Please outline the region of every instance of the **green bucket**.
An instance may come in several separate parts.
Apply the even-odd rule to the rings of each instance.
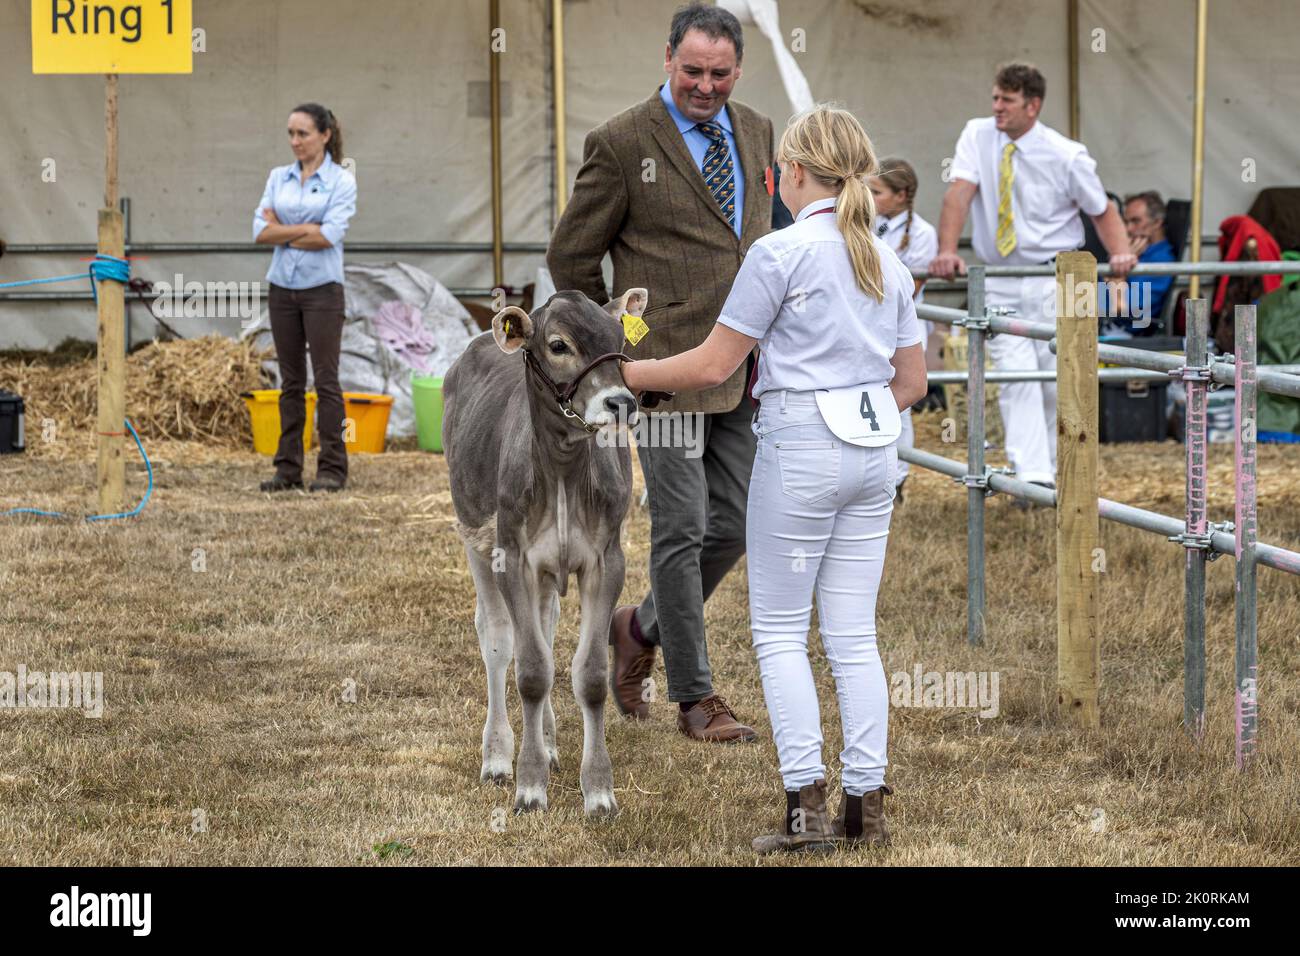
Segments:
[[[443,378],[415,375],[412,379],[412,397],[415,415],[419,448],[425,451],[441,453],[443,449],[442,443],[443,399]]]

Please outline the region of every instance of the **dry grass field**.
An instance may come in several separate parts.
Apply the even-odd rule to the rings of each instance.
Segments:
[[[0,860],[12,864],[519,864],[754,865],[749,837],[776,824],[783,797],[748,631],[744,567],[733,573],[707,607],[716,686],[761,733],[760,743],[726,748],[692,743],[675,733],[672,705],[660,700],[644,727],[610,718],[608,737],[622,813],[611,822],[587,823],[576,784],[582,726],[567,680],[577,618],[571,590],[557,638],[556,707],[562,763],[546,814],[510,816],[511,792],[477,782],[486,690],[474,631],[472,583],[453,529],[444,459],[412,451],[353,457],[351,488],[340,496],[264,495],[255,490],[270,465],[254,454],[154,441],[155,496],[139,519],[96,524],[25,517],[0,519],[0,669],[103,671],[105,704],[102,720],[67,711],[0,710]],[[1080,735],[1056,719],[1053,513],[1015,510],[1002,495],[989,501],[989,642],[976,650],[964,643],[964,492],[948,479],[915,470],[896,514],[879,616],[885,671],[998,671],[1001,713],[985,719],[966,709],[891,708],[892,849],[789,864],[1277,865],[1300,861],[1300,581],[1260,568],[1260,756],[1248,774],[1232,767],[1233,576],[1228,558],[1209,565],[1208,734],[1198,747],[1182,733],[1182,550],[1160,538],[1103,522],[1103,725],[1099,735]],[[92,512],[94,461],[88,446],[43,446],[33,437],[28,455],[0,457],[0,510],[19,505]],[[1178,515],[1181,511],[1182,446],[1167,444],[1102,448],[1103,495]],[[1261,540],[1300,548],[1300,448],[1260,448]],[[635,507],[625,527],[628,601],[646,589],[647,517]],[[831,676],[814,639],[814,667],[822,694],[830,767],[839,748]],[[1213,519],[1231,517],[1230,451],[1213,446]],[[929,415],[919,429],[923,446],[960,458]],[[127,493],[133,503],[145,484],[131,448]]]

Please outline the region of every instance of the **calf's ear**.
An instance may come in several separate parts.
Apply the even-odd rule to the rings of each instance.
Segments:
[[[515,306],[509,306],[494,316],[492,323],[492,332],[494,339],[501,350],[508,354],[516,352],[533,335],[533,323],[528,313]]]
[[[631,288],[620,296],[610,301],[605,307],[611,316],[616,319],[620,319],[624,313],[639,317],[643,314],[648,304],[648,291],[643,288]]]

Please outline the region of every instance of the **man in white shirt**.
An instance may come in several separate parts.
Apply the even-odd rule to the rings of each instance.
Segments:
[[[1058,253],[1081,248],[1084,236],[1079,210],[1091,216],[1108,254],[1113,276],[1124,277],[1137,261],[1130,249],[1123,221],[1109,201],[1086,147],[1037,121],[1047,86],[1041,73],[1030,64],[1011,63],[998,68],[992,95],[993,115],[968,121],[957,143],[939,225],[939,252],[928,268],[931,274],[944,279],[967,270],[956,248],[968,213],[972,213],[972,242],[976,256],[988,265],[1034,265],[1051,263]],[[1019,479],[1050,486],[1054,482],[1056,459],[1056,385],[1052,382],[1018,382],[999,385],[999,404],[1006,435],[1006,451]],[[986,279],[986,307],[1007,307],[1031,321],[1055,323],[1055,279],[1048,277]],[[997,369],[1054,369],[1057,363],[1046,342],[1006,334],[989,338],[988,348]]]

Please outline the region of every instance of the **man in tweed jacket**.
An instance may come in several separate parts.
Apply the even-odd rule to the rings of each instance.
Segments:
[[[605,253],[611,254],[615,289],[643,287],[649,291],[645,338],[624,348],[633,358],[665,358],[703,343],[714,325],[748,248],[771,229],[773,126],[761,113],[727,99],[742,70],[743,39],[737,18],[718,6],[696,4],[680,9],[673,18],[665,59],[668,82],[645,101],[615,116],[588,134],[572,197],[553,234],[546,260],[557,289],[578,289],[600,304],[608,301],[601,265]],[[743,367],[718,388],[680,394],[655,412],[692,414],[704,448],[638,447],[651,515],[650,592],[639,606],[619,607],[611,625],[613,699],[623,714],[644,720],[649,710],[648,680],[656,646],[663,646],[669,700],[678,704],[678,728],[692,738],[718,742],[754,739],[754,731],[739,721],[713,687],[704,630],[703,602],[744,552],[746,503],[756,441],[750,429],[754,407],[747,393],[748,367]]]

